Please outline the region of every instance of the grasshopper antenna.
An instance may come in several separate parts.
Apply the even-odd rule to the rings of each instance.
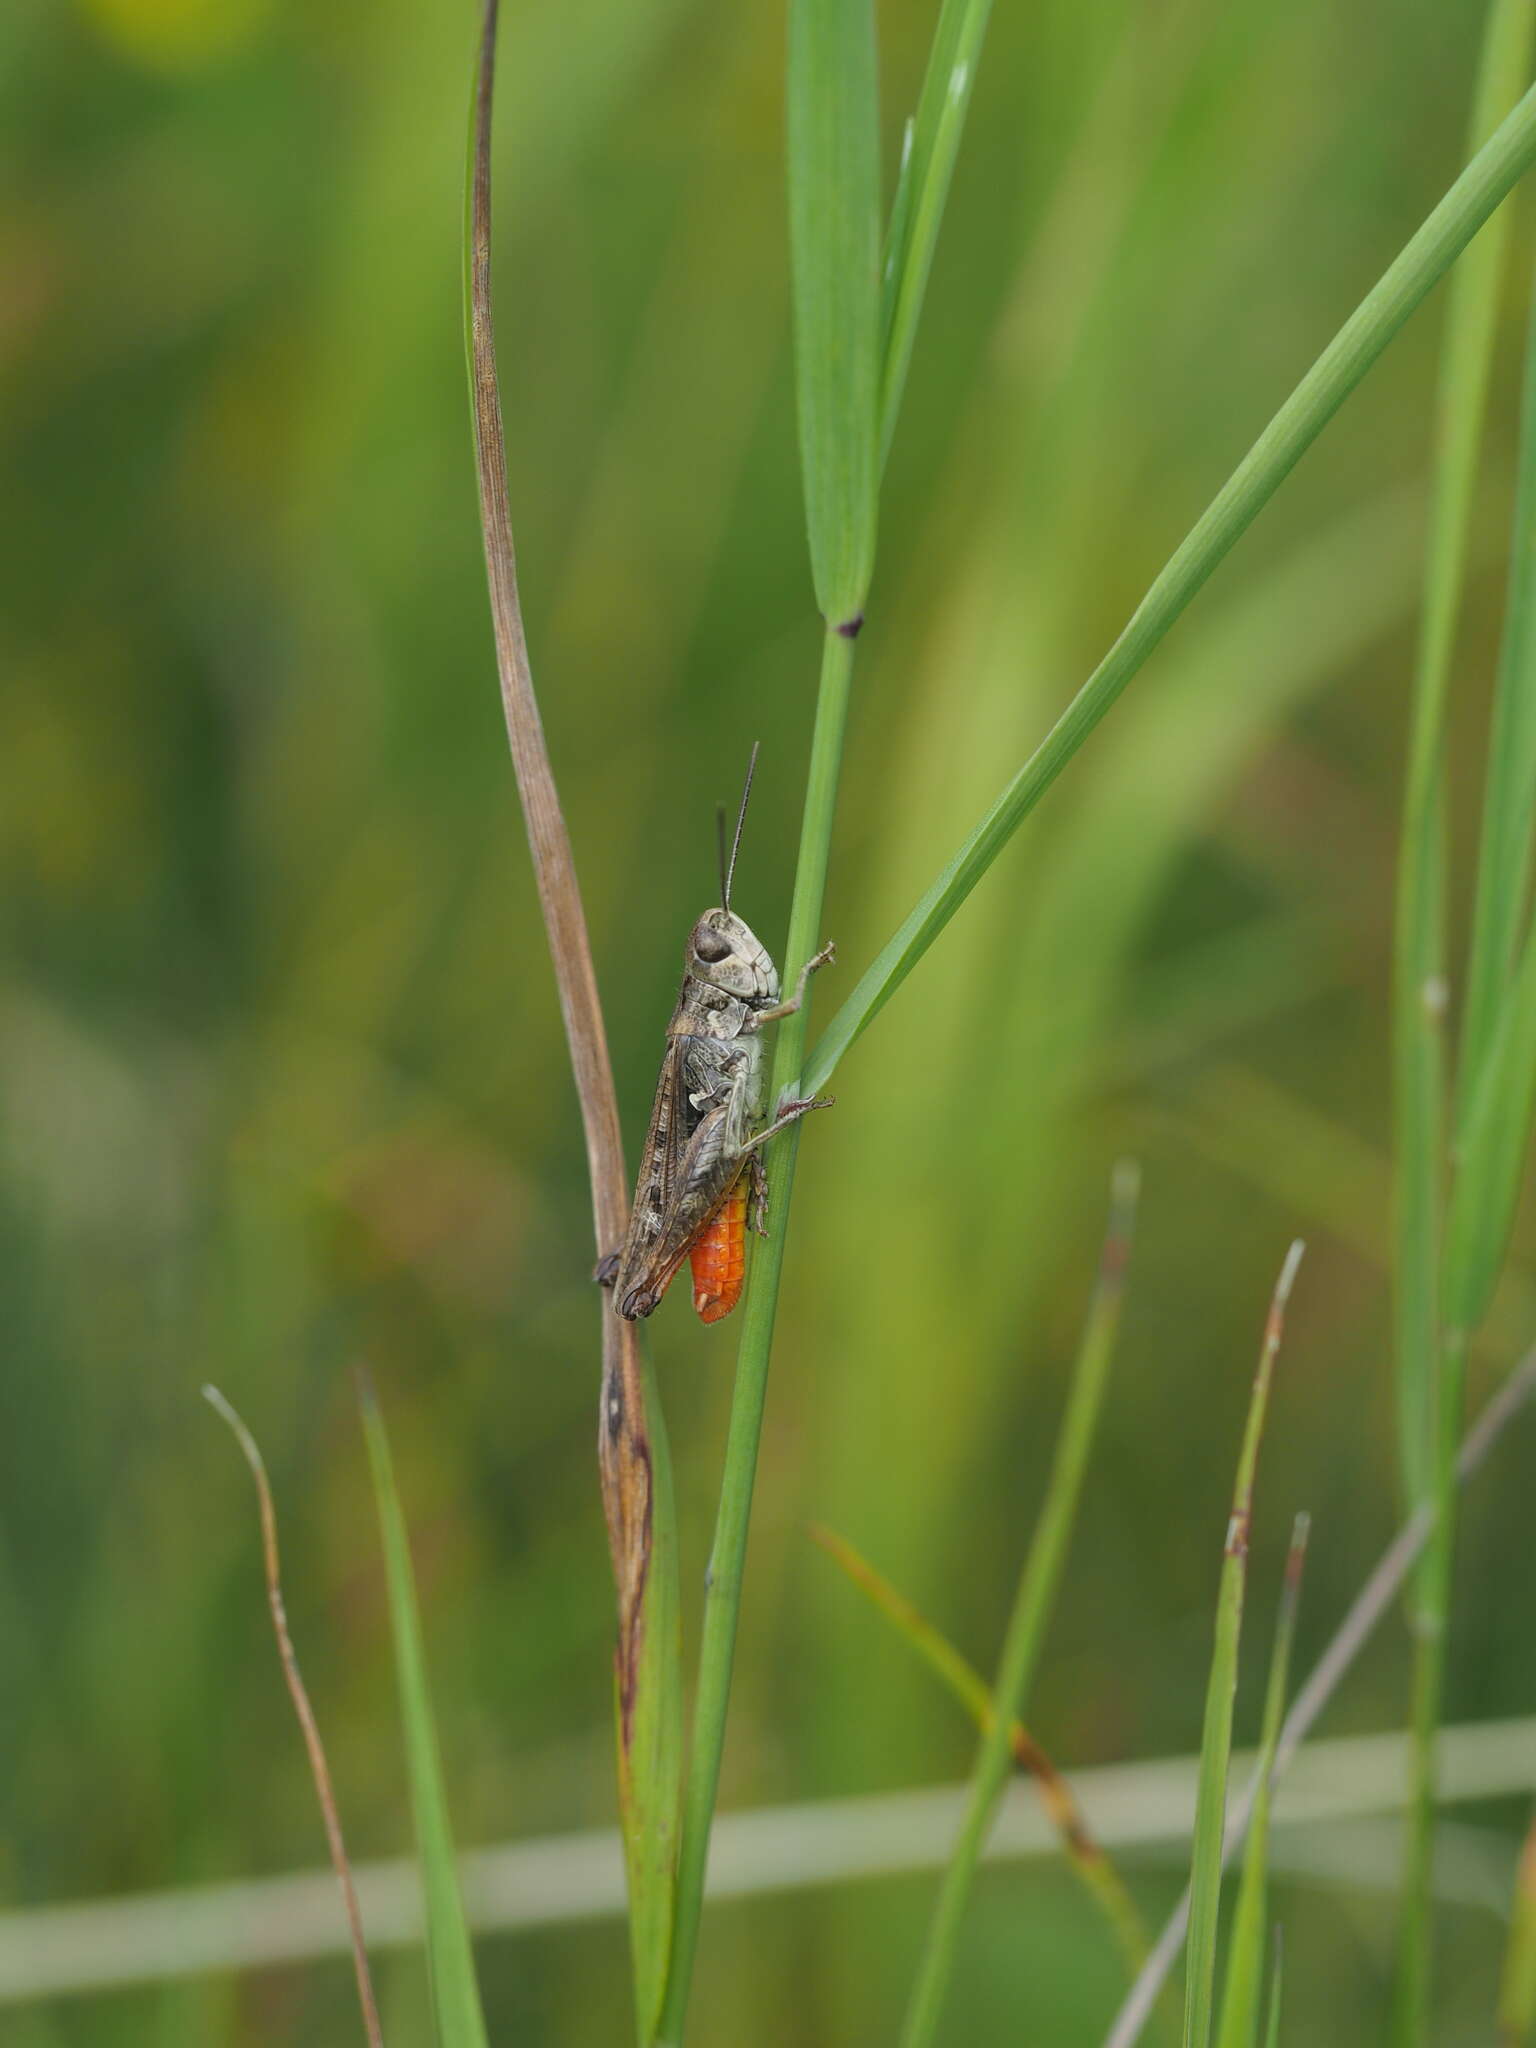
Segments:
[[[724,821],[725,814],[722,808],[718,814],[720,851],[722,875],[722,907],[729,911],[731,887],[759,751],[760,743],[754,742],[750,757],[728,863],[725,858]]]

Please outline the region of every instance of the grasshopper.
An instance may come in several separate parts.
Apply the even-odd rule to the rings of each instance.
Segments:
[[[599,1265],[596,1278],[612,1288],[616,1314],[629,1321],[650,1315],[685,1259],[692,1259],[695,1309],[705,1322],[717,1321],[734,1309],[742,1288],[749,1196],[754,1228],[766,1235],[767,1182],[760,1150],[773,1136],[832,1097],[783,1101],[766,1124],[767,1067],[761,1029],[800,1008],[810,975],[835,956],[830,943],[802,967],[793,996],[782,1001],[777,969],[764,946],[730,907],[731,888],[758,750],[754,745],[728,861],[725,856],[724,811],[719,816],[721,905],[705,911],[689,932],[682,986],[672,1017],[640,1166],[629,1228],[623,1246]]]

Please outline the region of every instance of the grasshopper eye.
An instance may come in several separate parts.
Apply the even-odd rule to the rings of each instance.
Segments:
[[[691,946],[697,959],[707,964],[714,964],[727,959],[733,950],[730,941],[712,927],[701,923],[695,930]]]

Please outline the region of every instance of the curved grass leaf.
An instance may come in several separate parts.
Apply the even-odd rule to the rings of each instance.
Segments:
[[[1211,2038],[1228,1775],[1255,1472],[1287,1304],[1303,1248],[1299,1240],[1291,1246],[1275,1289],[1256,1371],[1240,1453],[1224,1549],[1200,1763],[1191,1870],[1185,2006],[1185,2048],[1206,2048]]]
[[[1166,565],[1116,642],[1043,741],[868,969],[830,1024],[805,1068],[802,1085],[807,1093],[823,1089],[847,1049],[884,1006],[1232,547],[1438,280],[1536,158],[1536,96],[1529,92],[1470,164],[1294,390]]]
[[[598,1296],[602,1357],[598,1467],[618,1606],[615,1682],[619,1813],[625,1848],[637,2029],[649,2041],[664,1994],[674,1930],[677,1837],[682,1771],[682,1685],[676,1521],[666,1432],[650,1366],[634,1326],[612,1315]],[[598,1256],[621,1242],[628,1217],[628,1189],[615,1090],[579,885],[535,695],[517,586],[491,292],[491,140],[497,25],[497,0],[486,0],[471,92],[465,202],[464,317],[477,479],[492,621],[506,726],[585,1130]]]
[[[423,1891],[431,1998],[438,2048],[488,2048],[475,1973],[472,1946],[464,1912],[435,1721],[432,1709],[410,1551],[383,1420],[370,1388],[361,1381],[359,1397],[380,1525],[409,1780]]]

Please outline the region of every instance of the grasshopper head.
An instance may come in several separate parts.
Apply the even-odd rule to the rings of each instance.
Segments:
[[[744,921],[725,908],[713,908],[702,914],[689,936],[686,964],[689,975],[752,1005],[776,1003],[779,995],[779,980],[770,956]]]

